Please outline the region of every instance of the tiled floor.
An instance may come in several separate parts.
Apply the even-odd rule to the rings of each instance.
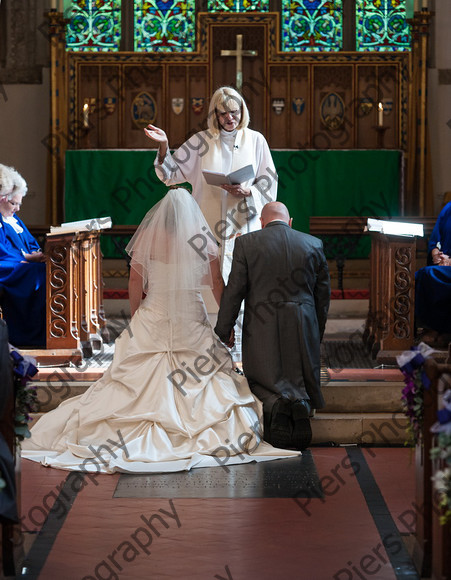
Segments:
[[[296,580],[417,579],[404,541],[414,529],[414,467],[409,450],[404,448],[361,448],[353,447],[315,447],[311,450],[323,491],[322,498],[315,492],[309,497],[264,499],[161,499],[113,498],[119,475],[103,475],[86,481],[82,489],[78,475],[43,467],[27,460],[22,461],[22,502],[23,526],[35,540],[24,564],[27,568],[24,578],[77,580],[152,579]],[[55,509],[44,522],[53,504]]]

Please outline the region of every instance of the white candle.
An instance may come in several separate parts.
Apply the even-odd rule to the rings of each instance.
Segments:
[[[58,0],[58,12],[63,13],[64,11],[64,4],[63,0]]]
[[[424,9],[428,9],[428,0],[422,0],[422,8]]]
[[[85,103],[83,107],[83,127],[85,128],[89,128],[89,107],[88,103]]]
[[[383,111],[384,111],[382,102],[379,102],[378,105],[378,126],[382,127],[383,125]]]
[[[420,0],[414,0],[414,12],[418,12],[420,9]]]
[[[52,10],[56,10],[57,8],[57,0],[51,0],[50,5],[50,9]]]

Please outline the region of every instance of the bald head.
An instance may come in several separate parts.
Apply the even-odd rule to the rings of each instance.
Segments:
[[[280,220],[290,225],[291,227],[291,219],[287,207],[283,203],[275,201],[277,202],[270,202],[265,205],[262,210],[261,217],[262,226],[263,228],[270,222],[274,220]]]

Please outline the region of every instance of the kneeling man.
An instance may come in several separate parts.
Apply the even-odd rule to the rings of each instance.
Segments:
[[[230,276],[222,297],[215,332],[228,347],[234,345],[233,329],[243,298],[245,302],[243,333],[243,370],[255,395],[263,402],[265,440],[277,447],[295,447],[302,450],[309,446],[312,436],[309,418],[313,409],[324,407],[324,400],[320,390],[320,343],[324,332],[330,300],[330,277],[321,239],[291,229],[292,220],[285,205],[279,202],[271,202],[264,206],[261,216],[262,230],[246,234],[236,239]]]

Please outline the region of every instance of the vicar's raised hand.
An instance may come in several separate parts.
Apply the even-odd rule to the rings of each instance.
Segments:
[[[159,145],[158,156],[158,163],[163,164],[169,146],[168,143],[168,139],[166,133],[161,129],[153,125],[149,124],[144,130],[146,136],[160,144]]]
[[[168,139],[166,134],[162,129],[150,124],[144,129],[146,136],[155,141],[161,144],[168,143]]]

